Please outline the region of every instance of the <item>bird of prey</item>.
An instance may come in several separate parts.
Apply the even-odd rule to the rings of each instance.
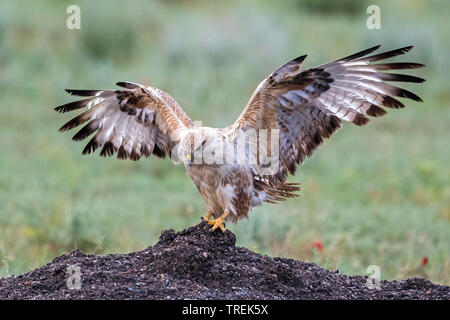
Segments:
[[[421,83],[424,79],[409,75],[383,72],[389,70],[413,69],[420,68],[423,64],[408,62],[377,63],[378,61],[404,54],[411,50],[412,46],[370,55],[381,46],[376,46],[335,61],[305,70],[301,67],[307,55],[301,56],[285,64],[273,72],[257,86],[245,108],[234,123],[224,128],[214,128],[197,126],[170,95],[158,88],[130,82],[118,82],[119,90],[87,90],[65,89],[68,93],[86,98],[54,108],[61,113],[83,108],[87,109],[62,126],[60,132],[88,123],[72,137],[74,141],[82,140],[95,133],[83,150],[83,154],[89,154],[101,147],[100,156],[113,156],[116,152],[118,158],[135,160],[152,155],[161,158],[169,156],[174,163],[184,163],[187,174],[194,181],[209,211],[203,218],[212,226],[211,230],[220,229],[225,232],[224,221],[228,220],[236,223],[239,219],[247,217],[252,208],[266,202],[275,203],[297,195],[298,184],[285,181],[289,174],[294,175],[297,166],[340,127],[345,120],[359,126],[366,125],[371,117],[379,117],[386,114],[385,108],[404,108],[404,104],[394,97],[406,98],[421,102],[421,98],[412,92],[387,83],[399,81]]]

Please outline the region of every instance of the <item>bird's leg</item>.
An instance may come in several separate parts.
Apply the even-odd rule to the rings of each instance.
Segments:
[[[227,216],[229,215],[229,211],[227,210],[225,210],[223,214],[218,218],[212,221],[208,221],[208,224],[213,225],[213,226],[211,230],[213,231],[219,228],[224,232],[226,230],[223,224]]]
[[[210,220],[210,216],[211,218],[212,212],[210,211],[208,211],[205,216],[201,217],[203,218],[201,219],[207,222],[211,221]]]

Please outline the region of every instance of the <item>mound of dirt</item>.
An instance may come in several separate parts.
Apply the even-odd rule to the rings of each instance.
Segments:
[[[0,279],[0,299],[450,299],[450,287],[433,284],[425,279],[417,278],[400,281],[381,281],[379,290],[367,288],[367,276],[347,276],[321,268],[314,264],[282,258],[274,258],[258,254],[244,248],[235,246],[235,235],[227,230],[224,234],[220,231],[210,232],[210,227],[203,222],[180,232],[172,230],[163,231],[157,244],[142,251],[128,254],[90,255],[77,251],[56,258],[50,263],[26,274]]]

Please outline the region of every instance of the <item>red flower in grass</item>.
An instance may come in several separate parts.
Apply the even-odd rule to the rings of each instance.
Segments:
[[[424,267],[428,264],[428,257],[426,256],[424,256],[421,261],[421,266]]]
[[[323,243],[320,241],[314,241],[312,244],[313,248],[316,248],[317,249],[319,253],[323,253]]]

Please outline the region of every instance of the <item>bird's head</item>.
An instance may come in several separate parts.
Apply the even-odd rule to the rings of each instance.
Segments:
[[[214,145],[215,135],[213,129],[200,127],[202,128],[195,128],[188,133],[180,140],[179,157],[182,162],[186,165],[191,166],[197,164],[205,164],[204,158],[206,153],[204,151]]]

